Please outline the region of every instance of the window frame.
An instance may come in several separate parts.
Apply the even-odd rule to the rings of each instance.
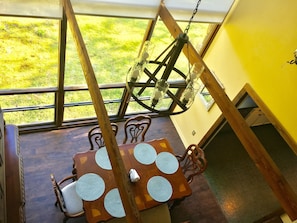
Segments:
[[[54,108],[55,113],[53,122],[49,122],[19,125],[20,132],[28,132],[45,130],[78,126],[97,123],[96,116],[88,118],[68,120],[64,121],[64,109],[65,107],[89,105],[92,102],[69,103],[65,105],[65,93],[69,91],[82,91],[88,90],[86,86],[76,86],[64,87],[66,54],[66,44],[67,35],[71,34],[67,32],[67,21],[64,15],[60,21],[59,38],[59,45],[58,66],[58,82],[57,87],[52,88],[22,89],[0,90],[0,95],[29,94],[38,94],[47,92],[55,94],[55,101],[53,105],[48,105],[49,108]],[[99,85],[99,89],[105,89],[124,88],[122,97],[113,103],[121,102],[117,115],[110,116],[110,120],[115,122],[120,121],[127,117],[137,113],[132,113],[126,114],[129,102],[133,102],[133,100],[130,96],[129,92],[127,91],[125,83],[114,83],[116,84]],[[217,31],[219,24],[211,24],[212,28],[207,35],[199,51],[204,53],[206,49]],[[26,110],[39,110],[40,106],[31,106],[29,107],[3,109],[4,116],[6,112],[16,112],[21,109]],[[147,111],[140,112],[140,113],[149,114],[154,117],[160,116],[159,114]],[[146,29],[153,29],[153,20],[150,20],[149,25]],[[106,101],[103,103],[112,103],[114,102]],[[169,109],[174,109],[174,107],[170,107]]]

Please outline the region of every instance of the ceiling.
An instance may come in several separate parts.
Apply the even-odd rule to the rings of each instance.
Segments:
[[[71,0],[75,14],[101,15],[106,16],[113,16],[143,18],[155,18],[157,13],[160,0]],[[62,0],[2,0],[0,3],[0,15],[28,16],[52,18],[62,18]],[[230,9],[234,1],[235,0],[202,0],[198,10],[198,12],[193,21],[213,23],[221,23]],[[179,21],[188,21],[190,18],[198,0],[164,0],[165,4],[175,19]]]

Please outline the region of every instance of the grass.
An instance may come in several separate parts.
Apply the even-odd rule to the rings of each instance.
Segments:
[[[59,64],[58,60],[59,50],[59,20],[24,18],[0,17],[0,59],[1,67],[0,90],[9,89],[22,89],[33,88],[54,87],[58,87],[58,68]],[[147,24],[146,20],[115,18],[111,18],[88,16],[77,16],[77,20],[93,66],[98,83],[103,84],[125,82],[127,72],[136,57],[146,29]],[[87,85],[85,80],[71,33],[68,31],[66,49],[65,80],[65,86]],[[24,106],[43,105],[54,105],[54,98],[53,94],[6,96],[5,100],[1,100],[1,108],[11,108]],[[9,114],[5,114],[8,122],[19,124],[24,123],[30,123],[42,120],[49,120],[53,121],[54,115],[53,109],[47,109],[42,111],[18,112]],[[169,33],[162,22],[158,22],[152,39],[155,46],[154,51],[155,56],[159,54],[173,40]],[[208,24],[192,24],[189,34],[191,42],[195,46],[202,42],[207,31]],[[73,117],[82,117],[94,114],[90,105],[88,108],[79,108],[65,109],[70,112],[64,117],[69,118]],[[77,102],[90,100],[89,94],[85,92],[71,92],[66,95],[65,102]],[[122,91],[117,89],[102,92],[104,99],[117,99],[121,98]],[[184,56],[179,65],[186,71],[188,65]],[[109,104],[110,114],[116,114],[117,106]],[[183,23],[180,27],[184,28],[187,24]]]

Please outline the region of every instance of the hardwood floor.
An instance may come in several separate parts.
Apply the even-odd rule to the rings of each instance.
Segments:
[[[91,126],[66,129],[20,135],[20,146],[23,157],[25,183],[26,203],[25,209],[27,223],[51,223],[62,222],[64,216],[54,204],[55,200],[54,194],[50,180],[50,173],[54,174],[58,181],[72,172],[72,156],[77,152],[84,151],[89,149],[89,143],[87,137],[87,133]],[[194,223],[223,223],[227,222],[205,178],[201,175],[195,179],[191,185],[193,192],[191,196],[187,198],[178,206],[171,211],[172,223],[179,223],[187,221]],[[176,153],[180,153],[185,149],[172,123],[169,118],[164,117],[154,119],[147,135],[146,140],[165,137],[169,140]],[[121,143],[123,139],[123,123],[118,123],[119,127],[119,131],[117,137],[117,141]],[[78,219],[69,219],[69,223],[74,222],[81,223],[86,222],[84,218]]]

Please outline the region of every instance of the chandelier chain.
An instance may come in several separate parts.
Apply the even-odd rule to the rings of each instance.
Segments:
[[[201,2],[201,0],[198,0],[198,1],[194,10],[193,11],[192,15],[186,28],[184,32],[186,34],[187,34],[190,28],[190,26],[195,16],[198,11],[198,8]]]

